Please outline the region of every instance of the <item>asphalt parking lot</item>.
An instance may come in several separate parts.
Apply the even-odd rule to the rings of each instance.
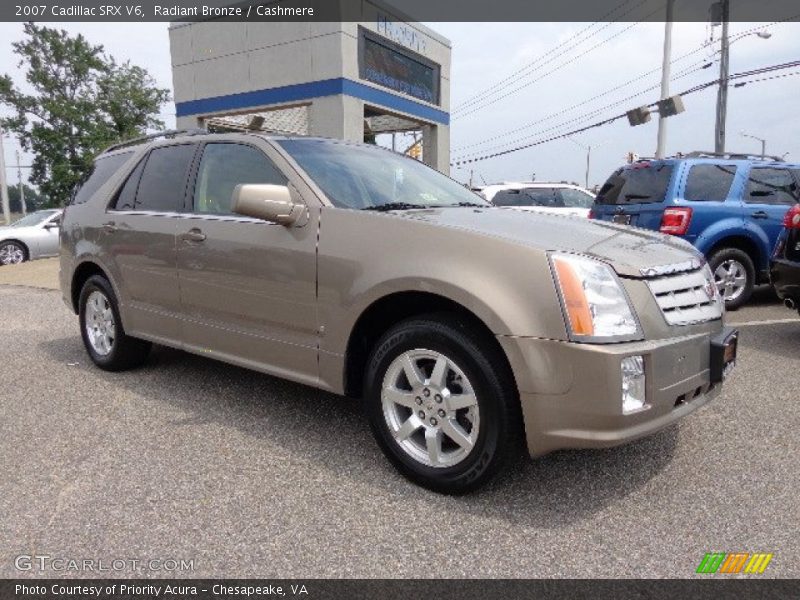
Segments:
[[[4,485],[0,490],[0,577],[63,575],[15,570],[17,555],[45,555],[77,559],[194,559],[194,571],[174,575],[211,577],[692,577],[705,552],[774,552],[764,577],[800,577],[798,432],[800,428],[800,319],[762,291],[752,305],[729,315],[729,322],[743,323],[739,363],[720,398],[677,425],[645,440],[611,450],[562,452],[524,463],[480,493],[456,498],[433,494],[404,481],[382,458],[355,401],[169,349],[156,348],[145,368],[122,374],[105,373],[92,366],[82,348],[75,317],[63,305],[58,291],[0,284],[0,452]],[[164,577],[168,573],[125,571],[118,575]]]

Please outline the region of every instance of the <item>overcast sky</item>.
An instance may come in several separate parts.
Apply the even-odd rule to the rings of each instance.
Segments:
[[[659,84],[664,30],[664,23],[620,23],[595,25],[584,23],[434,23],[429,26],[452,41],[451,124],[452,159],[471,153],[480,155],[521,143],[530,142],[611,117],[626,110],[658,99],[658,88],[609,108],[604,108]],[[584,181],[586,146],[593,145],[589,186],[602,182],[630,150],[646,157],[655,153],[657,123],[655,118],[649,123],[632,129],[625,119],[581,134],[453,170],[451,175],[465,182],[472,167],[475,183],[528,179]],[[800,162],[800,124],[797,107],[800,96],[800,74],[729,89],[727,150],[760,152],[760,142],[740,136],[740,130],[767,139],[767,152]],[[109,54],[147,68],[161,86],[172,89],[167,24],[59,23],[71,33],[81,32],[93,43],[103,44]],[[769,26],[770,40],[746,35],[731,46],[731,73],[800,59],[800,23],[787,23]],[[716,87],[685,97],[686,112],[668,120],[667,152],[713,149]],[[670,84],[673,94],[718,77],[718,42],[672,65],[673,76],[711,62],[712,66],[686,75]],[[710,26],[700,23],[675,23],[673,31],[673,59],[703,47],[713,34]],[[10,42],[21,38],[23,24],[0,23],[0,71],[20,80]],[[454,109],[525,67],[528,77],[515,77],[502,88],[504,94],[519,86],[523,88],[469,114]],[[6,165],[14,166],[15,140],[5,137]],[[766,24],[732,23],[731,39],[743,32]],[[174,105],[168,104],[162,116],[168,127],[174,126]],[[655,72],[615,91],[609,91],[651,70]],[[15,169],[9,170],[9,184],[17,181]],[[561,45],[559,53],[547,53]],[[535,125],[508,133],[530,123]],[[800,71],[794,68],[777,74]]]

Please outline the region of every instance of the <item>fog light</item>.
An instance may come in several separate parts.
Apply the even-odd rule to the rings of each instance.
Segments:
[[[644,360],[641,355],[624,357],[621,362],[622,388],[622,410],[623,414],[629,414],[650,408],[646,403]]]

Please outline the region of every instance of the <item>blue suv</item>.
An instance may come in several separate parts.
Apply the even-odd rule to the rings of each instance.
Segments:
[[[590,217],[673,234],[687,240],[705,255],[714,273],[716,283],[729,309],[736,309],[748,300],[755,284],[769,282],[769,262],[788,210],[800,201],[800,165],[786,163],[778,159],[765,160],[737,154],[692,153],[684,156],[657,160],[641,160],[622,167],[614,172],[598,193]]]

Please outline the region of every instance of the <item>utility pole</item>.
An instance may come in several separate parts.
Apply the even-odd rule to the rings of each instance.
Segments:
[[[6,179],[6,170],[3,145],[3,131],[0,125],[0,198],[2,201],[2,208],[6,225],[10,225],[11,223],[9,201]]]
[[[674,0],[668,0],[666,8],[666,15],[662,67],[661,92],[661,99],[663,100],[669,97],[669,88],[671,57],[671,50],[673,19]],[[658,159],[664,158],[666,141],[667,125],[666,118],[660,115],[658,124],[657,145],[655,156]]]
[[[728,28],[730,13],[730,0],[719,0],[722,29],[721,45],[720,74],[716,111],[715,142],[715,153],[725,153],[725,131],[728,89],[729,67],[729,45]]]
[[[17,171],[19,188],[19,192],[21,208],[23,216],[27,216],[27,208],[24,193],[24,188],[21,169],[20,160],[20,155],[19,150],[16,150],[15,157],[16,155]]]
[[[592,148],[590,144],[587,148],[586,166],[585,179],[585,188],[589,190],[589,182],[590,166],[591,148]]]

